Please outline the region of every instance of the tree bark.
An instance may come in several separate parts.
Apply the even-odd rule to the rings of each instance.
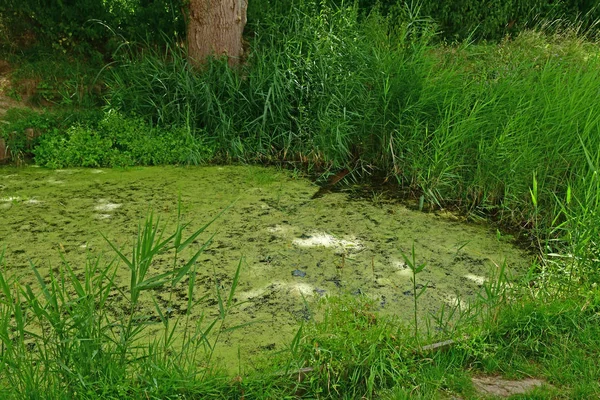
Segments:
[[[239,64],[243,52],[242,41],[242,35],[246,22],[246,13],[248,0],[189,0],[189,17],[187,31],[188,57],[196,66],[204,63],[207,57],[212,56],[218,57],[227,56],[230,67]]]

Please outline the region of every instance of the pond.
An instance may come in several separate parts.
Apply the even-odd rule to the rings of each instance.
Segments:
[[[84,169],[50,170],[34,167],[0,169],[0,246],[6,248],[4,272],[34,286],[36,282],[29,264],[31,259],[45,277],[59,273],[62,253],[72,266],[83,266],[90,254],[102,254],[106,262],[115,256],[102,234],[129,255],[139,225],[151,209],[164,223],[168,234],[174,226],[179,203],[184,221],[191,221],[190,232],[208,222],[230,205],[189,250],[195,251],[214,233],[213,243],[197,260],[196,296],[208,295],[193,312],[193,318],[218,315],[218,307],[215,301],[215,285],[228,288],[242,256],[241,279],[234,298],[238,304],[227,321],[227,326],[253,322],[225,337],[216,353],[229,367],[237,368],[238,352],[246,362],[256,356],[284,349],[298,328],[298,322],[311,318],[311,305],[319,298],[338,295],[365,296],[373,300],[381,313],[396,315],[409,321],[413,310],[411,272],[404,260],[403,253],[409,256],[414,245],[417,263],[426,263],[425,269],[417,278],[420,287],[428,286],[419,302],[421,315],[438,312],[443,304],[455,304],[458,299],[477,295],[487,278],[505,262],[509,270],[518,274],[529,267],[529,255],[504,240],[489,226],[462,222],[450,213],[425,213],[412,210],[401,204],[375,196],[371,199],[353,199],[343,191],[312,199],[318,188],[315,184],[288,171],[252,166],[211,166],[206,167],[151,167],[126,169]],[[185,314],[186,290],[181,288],[176,297],[180,301],[169,312]],[[157,274],[172,266],[171,261],[159,257],[151,272]],[[127,286],[127,267],[121,263],[116,282],[124,290]],[[159,305],[167,308],[169,295],[158,290],[154,294]],[[149,314],[155,313],[155,304],[149,297],[142,300]],[[161,330],[158,323],[148,331],[150,335]],[[115,291],[114,299],[118,304],[119,294]]]

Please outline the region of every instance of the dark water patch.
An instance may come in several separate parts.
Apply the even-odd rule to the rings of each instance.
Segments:
[[[306,276],[306,272],[296,269],[292,271],[292,276],[297,277],[298,277],[302,278]]]

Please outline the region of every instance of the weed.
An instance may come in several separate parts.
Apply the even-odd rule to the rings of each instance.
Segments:
[[[104,166],[120,166],[201,163],[210,156],[211,151],[200,140],[195,138],[183,129],[162,129],[150,126],[138,118],[127,118],[115,112],[109,112],[95,125],[73,125],[64,132],[53,130],[46,133],[39,141],[39,145],[34,149],[35,159],[38,164],[53,168],[59,168],[73,166],[99,167]]]
[[[401,252],[403,258],[406,264],[411,271],[412,275],[411,278],[413,298],[414,310],[413,314],[414,332],[414,337],[417,338],[419,337],[418,323],[418,300],[423,294],[427,290],[427,285],[424,285],[420,288],[417,287],[417,275],[423,271],[426,265],[425,263],[417,264],[416,260],[415,247],[413,242],[410,259],[405,253]]]
[[[102,114],[99,110],[69,110],[39,111],[23,108],[14,108],[8,110],[0,127],[0,136],[6,140],[10,152],[13,159],[17,159],[17,155],[30,156],[33,150],[39,145],[41,136],[48,134],[59,135],[60,132],[78,124],[82,124],[93,126],[98,122]]]

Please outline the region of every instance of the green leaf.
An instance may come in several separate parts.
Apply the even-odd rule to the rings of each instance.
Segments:
[[[194,265],[198,258],[210,244],[215,235],[214,233],[192,257],[188,260],[184,266],[176,270],[177,273],[173,279],[172,284],[175,285],[189,272],[190,268]]]

